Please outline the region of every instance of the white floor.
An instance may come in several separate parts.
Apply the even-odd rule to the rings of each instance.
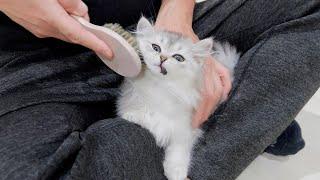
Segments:
[[[303,132],[303,136],[306,142],[306,147],[301,151],[297,154],[293,156],[283,157],[276,157],[266,153],[256,158],[251,164],[236,180],[320,180],[320,89],[313,97],[299,114],[296,119],[298,120]]]

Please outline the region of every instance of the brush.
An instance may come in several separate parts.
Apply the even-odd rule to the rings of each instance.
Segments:
[[[109,46],[113,52],[114,56],[112,60],[110,60],[106,57],[101,54],[97,53],[97,56],[111,69],[117,73],[123,76],[128,77],[135,77],[140,73],[141,69],[141,56],[139,51],[138,44],[134,35],[124,29],[121,25],[117,24],[109,23],[103,26],[99,26],[92,24],[84,19],[84,18],[72,15],[72,17],[78,21],[83,27],[95,35]]]

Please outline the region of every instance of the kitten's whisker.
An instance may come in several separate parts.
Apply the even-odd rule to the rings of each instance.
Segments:
[[[219,52],[217,51],[214,51],[210,52],[210,55],[219,54]]]

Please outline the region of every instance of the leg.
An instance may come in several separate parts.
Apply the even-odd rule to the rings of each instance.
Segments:
[[[0,117],[0,142],[1,146],[0,151],[0,179],[20,180],[21,179],[57,179],[61,178],[72,179],[102,179],[106,178],[121,179],[136,179],[142,180],[151,178],[156,180],[165,179],[163,175],[162,160],[162,152],[156,145],[153,136],[146,130],[138,126],[123,120],[118,119],[96,120],[106,117],[104,108],[107,106],[101,105],[80,105],[61,103],[46,103],[32,106],[31,106],[12,112]]]
[[[270,0],[266,1],[258,0],[253,1],[249,0],[216,0],[212,1],[207,1],[196,6],[194,17],[194,29],[200,38],[211,36],[220,41],[227,41],[234,45],[243,53],[247,51],[255,45],[262,38],[261,35],[265,32],[274,27],[293,20],[298,19],[311,14],[315,12],[319,6],[320,2],[315,0],[307,1],[309,0],[297,0],[293,1],[285,0],[277,1],[279,0]]]
[[[196,136],[192,136],[192,135],[185,132],[185,134],[181,134],[173,135],[168,146],[165,149],[165,154],[164,163],[163,161],[164,172],[166,176],[169,180],[184,180],[187,176],[190,163],[192,150],[194,143],[196,139]]]
[[[162,153],[161,149],[157,147],[154,138],[147,130],[127,121],[120,119],[105,119],[107,120],[102,120],[92,125],[84,132],[80,134],[82,138],[82,147],[77,156],[74,164],[67,179],[102,179],[147,180],[151,179],[158,180],[164,180],[162,161]]]
[[[219,32],[222,37],[229,37],[237,45],[242,45],[243,55],[236,70],[236,76],[235,85],[230,98],[226,104],[222,106],[210,120],[213,127],[207,130],[204,140],[195,150],[194,165],[190,171],[192,179],[235,179],[243,169],[273,141],[291,122],[303,106],[320,86],[320,76],[319,72],[320,64],[318,60],[320,56],[320,24],[320,12],[316,9],[318,1],[280,1],[288,6],[273,6],[282,8],[275,12],[284,16],[273,18],[274,14],[266,15],[274,24],[259,16],[250,14],[249,12],[257,12],[266,13],[265,6],[254,7],[254,4],[276,4],[278,1],[248,1],[232,13],[228,17],[219,27],[211,32]],[[259,28],[252,26],[238,35],[224,34],[221,27],[235,27],[239,23],[248,21],[261,22],[262,26],[271,25],[266,29],[262,30],[255,36],[253,32],[258,32]],[[249,42],[245,42],[245,37],[243,33],[253,35],[253,37],[249,37]],[[284,22],[278,22],[274,20],[285,18]],[[287,7],[300,7],[295,10]],[[229,32],[228,28],[222,28]]]
[[[119,173],[126,179],[148,179],[147,176],[152,175],[161,179],[162,173],[160,156],[148,156],[147,152],[159,152],[149,136],[145,142],[140,140],[148,132],[132,128],[138,126],[126,125],[112,130],[104,128],[103,124],[92,125],[86,133],[79,133],[99,119],[114,117],[114,102],[118,93],[118,87],[123,78],[108,69],[94,53],[80,47],[51,39],[38,39],[22,28],[0,14],[1,23],[0,30],[0,121],[0,174],[3,179],[50,179],[67,177],[71,175],[77,176],[76,165],[72,165],[75,160],[80,167],[89,167],[83,177],[101,177],[99,179],[115,176]],[[125,22],[123,18],[116,17],[119,11],[112,6],[107,6],[99,1],[90,1],[90,3],[98,3],[98,6],[89,6],[94,21],[99,22],[98,13],[96,18],[93,12],[117,12],[109,15],[108,20],[116,20],[125,26],[136,19],[132,18]],[[109,1],[123,10],[135,14],[135,17],[139,17],[144,6],[144,0],[139,1],[139,7],[127,6],[121,7],[124,2],[134,3],[128,0],[118,1]],[[132,171],[125,175],[122,171],[124,166]],[[145,174],[139,174],[140,168],[137,164],[144,168]],[[90,144],[97,138],[99,142],[95,146]],[[120,155],[112,149],[117,148],[122,150]],[[86,163],[90,158],[95,166]],[[128,140],[137,143],[128,146]],[[101,162],[102,157],[108,157],[107,161]],[[113,144],[114,139],[119,139],[118,144]],[[111,172],[110,176],[99,176]],[[147,172],[147,168],[157,167]],[[120,161],[118,156],[126,157]],[[150,159],[157,159],[154,161],[147,161]],[[122,132],[124,135],[118,138]],[[141,149],[141,145],[147,150]],[[146,161],[140,161],[143,157]],[[130,157],[129,163],[125,164]]]
[[[30,106],[5,114],[7,115],[0,116],[0,142],[1,146],[0,151],[0,179],[20,180],[21,179],[41,179],[56,178],[65,174],[72,164],[74,156],[81,147],[79,132],[85,129],[91,123],[101,118],[102,112],[98,113],[100,108],[94,105],[89,106],[61,103],[46,103],[38,105]]]

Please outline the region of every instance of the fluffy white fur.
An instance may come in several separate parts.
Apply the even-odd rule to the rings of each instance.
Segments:
[[[202,40],[195,44],[190,40],[178,34],[163,31],[155,30],[148,20],[142,17],[139,22],[137,28],[137,40],[146,65],[138,77],[134,78],[126,78],[121,88],[121,96],[119,97],[117,105],[118,115],[127,120],[138,124],[147,129],[152,133],[156,140],[157,145],[165,148],[165,156],[163,164],[165,174],[169,180],[182,180],[186,178],[191,159],[191,154],[193,146],[201,134],[201,130],[192,128],[191,123],[194,110],[197,106],[200,98],[202,68],[203,62],[212,52],[213,42],[211,38]],[[227,58],[229,62],[227,67],[234,67],[239,55],[228,45],[215,45],[220,52],[215,53],[222,60]],[[180,62],[172,56],[178,54],[184,57],[184,61]],[[158,52],[153,49],[152,44],[156,44],[161,48],[161,52]],[[167,58],[161,65],[161,55]]]
[[[227,42],[223,43],[215,42],[213,44],[214,55],[215,59],[222,63],[224,66],[228,68],[231,74],[231,78],[232,82],[233,80],[234,69],[239,59],[240,55],[241,54],[237,52],[236,48],[232,46],[228,43]]]

